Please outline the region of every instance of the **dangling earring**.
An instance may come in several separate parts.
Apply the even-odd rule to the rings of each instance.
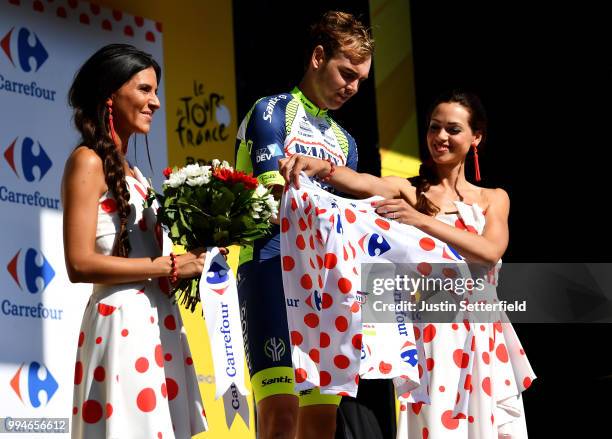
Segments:
[[[481,181],[481,178],[479,165],[478,152],[477,145],[478,144],[474,143],[470,146],[472,146],[474,154],[474,161],[475,175],[475,179],[477,182]]]
[[[107,108],[109,115],[109,125],[111,137],[116,147],[118,143],[116,139],[116,134],[113,121],[112,108],[112,101],[107,102]]]
[[[145,140],[147,155],[150,166],[151,172],[154,172],[152,166],[151,156],[150,154],[148,138],[147,134],[144,135],[145,139]]]

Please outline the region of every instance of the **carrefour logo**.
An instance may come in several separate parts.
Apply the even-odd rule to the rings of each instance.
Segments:
[[[372,257],[379,256],[391,250],[391,246],[387,240],[383,236],[376,233],[366,234],[359,239],[358,243],[363,252],[367,254]]]
[[[24,405],[35,408],[46,407],[58,389],[58,383],[49,370],[43,365],[35,361],[28,363],[22,363],[10,382],[10,386],[17,395]]]
[[[401,360],[413,367],[417,365],[418,361],[418,352],[415,345],[407,340],[402,347],[400,351]]]
[[[19,66],[24,72],[28,72],[32,71],[37,72],[49,57],[49,54],[40,40],[37,35],[26,28],[22,27],[17,30],[13,27],[0,41],[0,47],[14,67]]]
[[[4,150],[4,159],[18,178],[23,177],[27,182],[41,181],[54,164],[39,141],[35,141],[29,137],[24,137],[19,143],[16,137],[11,144]],[[19,159],[20,163],[15,162],[16,155]]]
[[[222,265],[215,261],[213,261],[208,271],[205,279],[210,289],[219,295],[223,295],[227,289],[229,285],[228,267]]]
[[[25,286],[31,294],[41,293],[49,284],[55,276],[55,272],[53,268],[42,253],[32,248],[28,248],[23,255],[21,249],[17,252],[7,265],[7,270],[21,290],[23,290],[22,281],[25,281]]]

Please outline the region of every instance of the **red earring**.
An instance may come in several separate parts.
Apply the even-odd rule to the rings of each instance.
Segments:
[[[116,133],[114,127],[112,111],[112,102],[108,103],[107,102],[107,107],[109,114],[109,125],[111,137],[116,147],[118,144],[116,138]]]
[[[476,145],[475,143],[471,145],[473,149],[474,153],[474,161],[475,175],[475,179],[477,182],[481,181],[481,178],[479,164],[478,154],[477,143]]]

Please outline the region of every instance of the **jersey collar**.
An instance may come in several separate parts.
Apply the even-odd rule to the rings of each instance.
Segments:
[[[308,99],[296,85],[291,92],[291,95],[300,100],[307,112],[311,114],[316,117],[324,117],[327,113],[328,109],[322,109],[317,106]]]

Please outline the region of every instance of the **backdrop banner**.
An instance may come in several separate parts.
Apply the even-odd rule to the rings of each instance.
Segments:
[[[84,2],[60,0],[52,2],[11,0],[0,4],[0,109],[0,204],[2,211],[0,219],[0,261],[3,265],[0,273],[0,418],[64,418],[67,423],[72,414],[72,401],[76,347],[83,310],[91,292],[90,284],[71,284],[65,270],[62,240],[62,207],[60,185],[65,161],[80,139],[72,123],[66,96],[75,73],[87,58],[103,45],[121,42],[129,43],[151,54],[163,66],[161,25],[153,21]],[[153,169],[162,170],[167,164],[165,113],[162,105],[148,136]],[[154,185],[160,188],[162,175],[150,171],[143,138],[139,136],[137,154],[132,143],[129,160],[147,175],[154,175]],[[164,81],[159,86],[160,101],[164,102]],[[61,434],[53,437],[69,437]]]

